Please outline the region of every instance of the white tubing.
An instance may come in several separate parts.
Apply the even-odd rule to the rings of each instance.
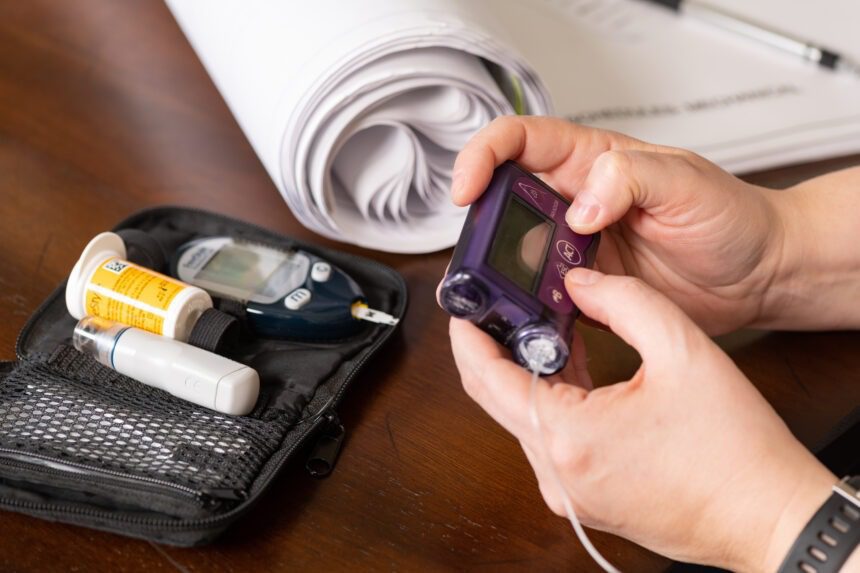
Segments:
[[[532,375],[529,396],[529,415],[532,427],[537,433],[549,471],[551,477],[557,490],[561,496],[567,516],[578,538],[594,561],[607,573],[621,573],[607,559],[602,556],[589,539],[574,511],[570,498],[565,489],[555,466],[549,454],[537,407],[536,396],[537,386],[542,365],[536,360],[532,360],[529,364]]]

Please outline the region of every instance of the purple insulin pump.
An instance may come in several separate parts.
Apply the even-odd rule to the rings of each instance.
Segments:
[[[569,202],[535,176],[509,160],[496,169],[487,190],[471,207],[440,291],[440,304],[451,315],[468,320],[508,347],[519,364],[533,368],[531,361],[539,355],[540,373],[546,375],[560,371],[567,362],[575,321],[579,312],[564,289],[564,276],[572,267],[592,267],[599,240],[599,234],[581,235],[572,231],[564,221]]]

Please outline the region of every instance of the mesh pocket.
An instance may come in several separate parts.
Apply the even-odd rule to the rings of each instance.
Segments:
[[[165,392],[140,384],[101,365],[71,348],[63,347],[46,364],[22,364],[0,384],[0,447],[25,454],[29,453],[128,475],[159,479],[196,490],[220,488],[247,491],[262,467],[279,445],[288,428],[288,422],[222,415],[173,397]]]

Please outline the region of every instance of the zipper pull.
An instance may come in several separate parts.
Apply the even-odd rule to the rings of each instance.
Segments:
[[[333,470],[340,452],[345,435],[345,429],[335,412],[330,412],[325,415],[327,423],[322,433],[317,439],[306,462],[306,468],[310,475],[316,478],[322,478],[330,474]]]

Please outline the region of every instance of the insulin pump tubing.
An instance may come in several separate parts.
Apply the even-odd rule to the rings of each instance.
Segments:
[[[571,500],[565,489],[555,466],[550,456],[537,407],[536,392],[539,380],[539,373],[542,369],[542,356],[533,356],[529,363],[529,369],[532,375],[530,387],[528,408],[531,425],[536,432],[553,482],[561,496],[567,516],[572,525],[575,532],[581,543],[596,563],[607,573],[621,573],[607,559],[603,557],[590,541],[574,511]]]

